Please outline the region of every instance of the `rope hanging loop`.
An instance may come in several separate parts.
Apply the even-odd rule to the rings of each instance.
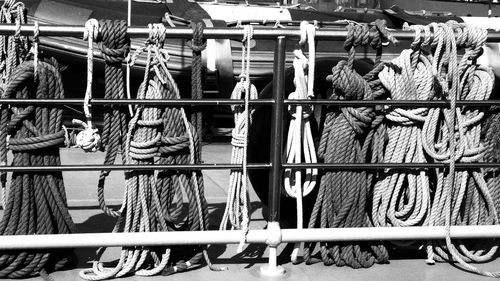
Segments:
[[[99,22],[95,19],[89,19],[85,24],[85,28],[83,36],[83,40],[88,40],[87,57],[87,81],[83,107],[86,119],[86,123],[77,119],[73,119],[72,123],[77,126],[81,127],[83,130],[78,133],[76,139],[76,146],[82,149],[86,152],[96,152],[101,145],[101,138],[99,134],[98,129],[93,126],[92,121],[92,107],[91,103],[92,95],[93,65],[93,45],[95,40],[99,35]]]

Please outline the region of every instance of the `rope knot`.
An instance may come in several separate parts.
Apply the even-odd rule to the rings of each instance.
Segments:
[[[127,26],[126,21],[120,20],[101,20],[99,23],[99,27],[102,29],[100,33],[102,38],[96,37],[99,39],[98,46],[106,62],[112,64],[121,64],[123,60],[127,57],[130,47],[130,41],[127,35]]]
[[[205,49],[207,45],[206,40],[203,35],[204,26],[203,22],[193,22],[190,24],[193,31],[193,36],[192,40],[188,41],[187,44],[193,51],[194,52],[201,52]]]
[[[131,141],[130,143],[129,156],[134,159],[139,160],[144,160],[152,158],[156,156],[159,150],[158,146],[160,142],[161,138],[161,133],[157,133],[156,137],[152,139],[144,141]]]
[[[82,148],[86,152],[94,152],[98,150],[101,144],[101,138],[98,132],[98,128],[93,128],[87,125],[86,123],[76,119],[73,119],[73,124],[82,126],[84,129],[77,134],[76,141],[76,146]]]

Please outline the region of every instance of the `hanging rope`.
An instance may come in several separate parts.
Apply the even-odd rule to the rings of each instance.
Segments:
[[[51,171],[39,171],[35,172],[14,172],[8,189],[6,203],[0,227],[0,234],[5,235],[65,234],[77,232],[68,211],[64,184],[61,172]],[[38,105],[19,106],[2,107],[0,114],[0,157],[3,162],[7,160],[7,151],[11,149],[13,156],[12,166],[60,166],[59,146],[64,143],[64,132],[62,128],[62,109],[58,107]],[[53,60],[37,62],[38,80],[34,80],[34,61],[27,61],[14,68],[2,98],[30,99],[64,99],[64,94],[62,82],[57,63]],[[51,280],[47,272],[60,269],[75,259],[71,250],[42,249],[38,250],[3,252],[0,256],[0,278],[25,278],[40,274],[46,280]]]
[[[105,99],[125,99],[124,72],[123,74],[122,64],[129,51],[130,42],[127,36],[127,28],[126,21],[118,20],[101,20],[99,23],[101,37],[97,37],[98,46],[105,60]],[[126,162],[124,147],[126,139],[127,129],[127,111],[122,106],[106,106],[104,113],[103,131],[101,135],[102,143],[101,149],[106,149],[104,165],[113,165],[119,151],[122,156],[122,162]],[[120,213],[107,207],[104,196],[104,189],[106,177],[109,175],[110,171],[101,171],[97,187],[99,205],[104,212],[109,216],[118,217]]]
[[[427,225],[431,205],[429,175],[426,169],[406,171],[392,169],[384,171],[378,178],[373,190],[372,220],[375,226],[379,227],[394,226],[417,226]],[[393,100],[430,100],[434,94],[432,90],[433,84],[432,65],[429,57],[418,48],[421,30],[416,29],[416,38],[412,45],[412,50],[403,50],[400,56],[395,59],[379,73],[379,78]],[[388,139],[385,149],[384,160],[388,163],[427,163],[422,145],[422,127],[429,109],[424,107],[416,108],[403,108],[393,107],[387,109],[386,118],[388,125],[387,131]]]
[[[321,137],[318,155],[326,163],[359,163],[380,161],[383,152],[379,151],[384,135],[380,130],[383,118],[373,107],[364,107],[356,108],[350,107],[338,108],[328,107],[326,115],[324,129]],[[368,188],[371,184],[372,175],[362,172],[349,171],[345,172],[326,171],[322,176],[317,199],[312,212],[309,227],[333,228],[342,227],[363,227],[368,225],[368,219],[366,211],[366,204]],[[351,24],[347,26],[348,32],[344,47],[349,53],[348,60],[339,62],[332,70],[332,74],[327,79],[332,83],[333,91],[329,98],[336,99],[359,100],[363,99],[368,100],[379,98],[384,94],[376,78],[378,72],[383,68],[384,64],[379,64],[380,56],[377,56],[377,66],[363,78],[353,70],[355,47],[371,44],[378,49],[382,47],[382,43],[390,38],[378,30],[386,30],[384,21],[377,21],[371,33],[367,24]],[[350,266],[354,268],[369,267],[376,263],[385,263],[388,259],[387,251],[384,246],[375,244],[320,243],[320,259],[311,255],[314,244],[307,243],[304,249],[304,258],[307,264],[318,262],[322,260],[325,265]],[[373,155],[369,156],[369,150]]]
[[[484,115],[479,108],[456,108],[456,99],[477,100],[484,100],[489,98],[493,85],[493,75],[490,69],[477,65],[476,61],[486,40],[487,34],[485,30],[470,27],[454,22],[450,22],[446,24],[432,24],[434,31],[434,41],[430,42],[434,52],[433,70],[440,82],[440,93],[443,98],[450,100],[451,109],[434,109],[429,112],[429,118],[424,124],[423,138],[425,151],[437,162],[446,162],[451,164],[447,175],[444,170],[439,170],[437,176],[437,185],[431,210],[430,225],[446,225],[446,235],[445,244],[434,241],[427,247],[429,264],[435,261],[449,261],[458,262],[459,266],[465,270],[492,277],[500,277],[500,273],[484,271],[467,263],[472,262],[484,262],[492,259],[497,249],[496,245],[492,246],[488,241],[480,241],[471,247],[470,243],[458,242],[458,247],[453,244],[450,237],[450,225],[462,225],[499,224],[498,217],[491,193],[499,191],[488,189],[483,171],[479,169],[455,171],[455,162],[475,162],[482,161],[486,149],[481,144],[480,139],[481,125],[480,121]],[[466,46],[466,51],[459,64],[457,57],[457,46]],[[439,118],[444,115],[444,120]]]
[[[250,45],[253,34],[253,27],[250,25],[244,25],[244,36],[242,42],[242,49],[240,81],[236,85],[231,95],[231,99],[238,100],[244,99],[245,103],[243,106],[239,105],[231,106],[234,116],[234,120],[235,126],[232,132],[232,139],[231,143],[233,146],[231,160],[231,164],[239,164],[243,165],[243,170],[237,169],[231,170],[230,175],[227,202],[220,226],[220,230],[226,230],[229,222],[232,229],[239,229],[243,231],[243,235],[237,250],[240,254],[243,250],[243,246],[246,241],[246,236],[249,230],[249,226],[250,220],[248,206],[248,197],[247,153],[248,139],[248,130],[251,121],[249,116],[254,112],[254,108],[249,110],[249,100],[258,99],[258,93],[255,87],[250,80]]]
[[[309,118],[314,111],[313,106],[307,105],[293,105],[288,108],[291,117],[288,133],[286,147],[286,159],[287,163],[302,163],[302,156],[303,154],[305,163],[317,163],[316,154]],[[314,97],[315,45],[315,26],[303,21],[300,26],[301,30],[301,37],[299,43],[300,48],[296,49],[294,52],[295,57],[293,63],[295,76],[294,81],[296,88],[288,97],[290,99],[301,99],[306,100]],[[306,169],[304,182],[302,178],[303,171],[299,170],[285,169],[284,176],[285,176],[284,185],[286,191],[289,196],[296,198],[297,206],[297,229],[303,229],[303,211],[302,198],[308,195],[315,188],[318,173],[318,169]],[[298,263],[298,254],[302,243],[296,243],[293,251],[291,255],[291,262]],[[309,60],[304,54],[303,50],[307,42],[309,53]],[[304,73],[307,68],[307,75]]]
[[[0,73],[3,75],[0,83],[1,88],[4,90],[9,81],[14,68],[24,61],[29,49],[28,48],[28,40],[26,36],[21,36],[21,25],[26,23],[25,8],[24,3],[20,2],[15,2],[15,0],[4,1],[1,9],[0,16],[0,22],[10,24],[14,23],[16,26],[16,30],[13,36],[0,36]]]
[[[204,69],[202,59],[202,51],[206,49],[207,44],[204,38],[203,33],[204,27],[204,23],[200,21],[196,22],[192,22],[191,27],[193,31],[193,36],[192,40],[188,41],[187,44],[192,50],[192,62],[191,85],[191,99],[203,99],[203,91]],[[197,134],[202,139],[202,113],[198,109],[193,111],[190,118],[192,126],[195,126]],[[201,148],[198,152],[197,158],[201,160]]]
[[[72,119],[72,124],[80,126],[84,129],[78,133],[76,139],[76,146],[81,148],[86,152],[95,152],[101,144],[101,139],[97,129],[92,124],[92,115],[90,102],[92,98],[93,61],[93,43],[99,32],[99,22],[95,19],[88,19],[85,25],[85,30],[83,38],[84,40],[88,40],[87,59],[87,82],[83,108],[86,119],[86,123],[77,119]]]

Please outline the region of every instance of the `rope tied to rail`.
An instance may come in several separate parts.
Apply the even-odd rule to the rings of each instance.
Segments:
[[[123,74],[122,64],[129,50],[130,41],[127,35],[127,26],[126,21],[120,20],[99,20],[100,35],[96,39],[99,48],[105,60],[105,99],[125,99],[124,72]],[[119,151],[122,156],[122,163],[126,162],[124,148],[126,140],[128,118],[127,114],[127,110],[122,107],[111,105],[104,108],[103,130],[101,136],[101,150],[106,150],[104,165],[113,165]],[[101,171],[97,188],[99,204],[101,208],[108,216],[119,217],[120,213],[107,207],[104,196],[104,189],[106,177],[109,175],[109,171]]]
[[[14,172],[8,189],[6,202],[2,219],[0,223],[0,234],[5,235],[65,234],[77,232],[68,210],[64,184],[61,171],[39,171],[35,173]],[[12,151],[13,155],[12,166],[60,166],[59,147],[64,141],[64,132],[62,128],[62,109],[57,107],[28,105],[22,106],[1,107],[0,115],[0,158],[5,159],[8,149]],[[37,63],[38,79],[35,80],[34,62],[30,60],[24,62],[14,69],[10,80],[1,98],[34,99],[64,99],[64,92],[58,64],[55,60],[40,61]],[[49,249],[5,252],[0,256],[0,278],[25,278],[40,274],[44,280],[51,280],[48,272],[60,269],[73,262],[75,257],[72,251]]]
[[[81,148],[86,152],[94,152],[98,150],[101,144],[101,138],[98,132],[98,129],[93,126],[92,121],[92,106],[90,102],[92,98],[93,63],[93,43],[99,34],[99,22],[95,19],[88,19],[85,25],[85,31],[83,36],[83,40],[88,40],[87,57],[87,81],[83,107],[86,119],[86,123],[77,119],[72,119],[72,124],[80,126],[84,129],[78,133],[76,139],[76,146]]]
[[[0,15],[0,22],[10,24],[15,22],[16,28],[15,34],[12,36],[0,36],[0,72],[2,76],[0,83],[2,90],[5,90],[6,85],[9,81],[14,68],[24,61],[28,52],[28,40],[26,36],[20,36],[21,25],[26,23],[26,11],[24,3],[10,0],[9,1],[5,1],[1,8]]]
[[[220,225],[220,230],[226,230],[229,222],[231,229],[237,229],[242,230],[243,234],[239,245],[237,249],[238,254],[242,252],[249,229],[250,218],[249,213],[248,200],[249,196],[248,191],[247,157],[248,137],[248,131],[254,109],[249,107],[249,100],[253,100],[258,98],[258,93],[256,87],[251,83],[250,76],[250,63],[251,41],[253,34],[253,27],[250,25],[244,25],[244,36],[242,42],[241,71],[240,78],[231,95],[231,99],[238,100],[244,99],[244,105],[232,105],[231,108],[234,115],[234,127],[232,131],[232,138],[231,143],[233,147],[231,157],[231,164],[241,164],[243,169],[231,169],[230,174],[228,193],[225,210]]]
[[[187,44],[192,50],[192,60],[191,83],[191,99],[203,99],[203,91],[204,69],[202,59],[202,51],[206,49],[207,44],[203,34],[204,24],[201,20],[196,22],[191,22],[190,25],[193,31],[193,35],[192,40],[188,41]],[[191,120],[191,125],[195,126],[198,136],[202,138],[202,113],[197,109],[191,113],[190,121]],[[201,159],[201,148],[199,151],[198,159]]]
[[[301,35],[298,48],[294,51],[294,58],[293,62],[295,91],[289,94],[288,99],[300,99],[307,100],[315,97],[314,91],[315,51],[315,26],[305,21],[300,23]],[[313,106],[309,105],[292,105],[287,108],[291,116],[286,145],[287,163],[302,163],[302,156],[303,154],[305,163],[317,163],[316,152],[309,119],[314,110]],[[302,178],[303,170],[284,169],[284,186],[285,190],[289,196],[296,198],[297,206],[297,229],[303,229],[303,209],[302,198],[308,195],[315,188],[317,181],[318,169],[306,169],[304,181]],[[298,254],[302,243],[296,243],[293,251],[291,255],[291,262],[298,263]],[[307,43],[309,54],[309,59],[304,54],[305,44]],[[307,75],[304,73],[307,69]]]
[[[428,171],[424,169],[407,171],[388,169],[379,175],[373,191],[372,218],[374,225],[378,227],[395,226],[408,226],[427,225],[431,206],[431,194]],[[391,100],[430,100],[434,97],[431,59],[416,45],[411,45],[415,48],[405,50],[378,74],[383,85],[387,90]],[[385,148],[384,161],[388,163],[427,163],[422,144],[422,128],[430,109],[423,107],[412,108],[386,107],[387,132],[388,140]],[[420,29],[416,29],[416,36],[420,36]]]
[[[498,224],[499,220],[492,193],[498,193],[497,188],[489,189],[485,179],[484,170],[478,169],[455,171],[455,161],[472,163],[484,160],[486,149],[480,142],[481,132],[481,121],[485,113],[480,108],[456,107],[456,100],[487,100],[493,87],[493,74],[489,68],[478,65],[476,61],[486,40],[487,32],[483,29],[471,27],[453,22],[442,24],[432,24],[434,31],[434,38],[431,43],[434,51],[434,60],[433,65],[434,73],[441,79],[440,97],[450,100],[451,109],[434,110],[424,125],[424,146],[428,154],[436,161],[450,164],[448,175],[442,170],[437,171],[437,185],[431,210],[430,225],[445,225],[446,229],[445,243],[434,241],[427,247],[428,262],[441,261],[457,262],[459,266],[465,270],[490,277],[500,277],[500,272],[487,272],[469,264],[471,262],[484,262],[492,259],[496,252],[497,245],[484,240],[473,243],[459,241],[456,247],[452,242],[450,236],[450,225],[466,225]],[[466,51],[459,63],[457,56],[457,47],[465,47]],[[444,120],[438,118],[444,115]],[[438,135],[436,127],[440,129]]]
[[[326,117],[318,151],[318,157],[323,159],[325,163],[363,163],[367,161],[380,161],[382,151],[376,151],[383,143],[384,135],[382,123],[383,117],[374,107],[346,107],[342,108],[328,107]],[[367,226],[369,221],[366,211],[366,203],[372,175],[362,172],[349,171],[345,172],[333,172],[327,171],[322,175],[317,199],[312,212],[308,228],[320,227],[325,228],[350,227],[362,227]],[[385,66],[379,62],[374,69],[363,77],[353,70],[353,65],[356,46],[368,45],[371,41],[369,29],[367,24],[351,24],[347,26],[348,33],[344,46],[349,52],[348,60],[340,61],[332,70],[332,74],[327,77],[328,81],[332,83],[333,91],[329,98],[335,99],[358,100],[362,99],[371,100],[383,97],[384,92],[376,78],[377,74]],[[376,263],[385,263],[388,259],[388,252],[382,244],[376,244],[320,243],[319,258],[310,254],[315,245],[307,242],[304,251],[304,258],[307,264],[323,261],[324,265],[350,266],[354,268],[369,267]],[[368,152],[374,154],[369,157]]]

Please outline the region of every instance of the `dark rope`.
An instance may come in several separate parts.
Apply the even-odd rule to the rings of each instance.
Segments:
[[[0,224],[0,234],[5,235],[58,234],[76,233],[76,230],[67,208],[67,201],[61,172],[52,171],[46,172],[13,172],[11,182],[7,195],[7,200],[2,220]],[[64,132],[62,128],[62,109],[58,107],[34,106],[29,105],[24,107],[3,107],[0,113],[0,157],[4,162],[9,148],[13,154],[12,166],[60,166],[59,148],[64,142]],[[23,99],[31,98],[44,99],[61,99],[65,97],[57,63],[54,59],[50,62],[39,61],[37,66],[38,80],[34,82],[34,68],[33,61],[27,61],[15,68],[2,98],[10,98]],[[47,272],[60,269],[74,259],[74,255],[71,250],[41,249],[43,250],[15,251],[3,252],[0,256],[0,278],[24,278],[39,274],[45,279],[50,279]],[[10,138],[9,143],[5,142],[8,135]]]
[[[105,59],[105,99],[126,99],[125,91],[124,76],[122,63],[129,51],[130,45],[130,41],[127,35],[127,25],[125,20],[100,20],[99,24],[101,36],[97,38],[98,46]],[[107,106],[104,111],[104,119],[102,137],[102,144],[101,148],[106,150],[104,165],[113,165],[119,151],[122,156],[122,162],[125,162],[124,146],[126,139],[128,119],[127,111],[125,107],[117,106]],[[99,205],[106,214],[117,218],[120,214],[106,206],[104,195],[105,178],[109,175],[109,171],[101,171],[98,184],[98,195]]]
[[[192,55],[191,92],[191,99],[203,99],[203,91],[204,69],[202,61],[202,52],[206,47],[206,41],[203,35],[204,26],[203,22],[192,22],[191,26],[193,30],[193,39],[187,42],[188,46],[192,49]],[[191,123],[195,128],[198,136],[202,139],[202,113],[197,109],[191,112]],[[201,150],[200,148],[198,157],[196,158],[201,159]]]
[[[383,161],[383,150],[385,134],[385,127],[383,123],[383,114],[374,107],[346,107],[340,108],[328,107],[317,156],[326,163],[363,163],[370,162],[375,163]],[[338,172],[326,171],[322,176],[317,198],[310,219],[309,228],[365,227],[370,225],[367,211],[367,201],[372,183],[373,174],[365,172],[347,171]],[[353,63],[355,55],[355,47],[369,44],[375,40],[377,33],[371,32],[366,24],[347,25],[348,33],[344,46],[349,52],[348,60],[340,61],[332,70],[332,75],[328,76],[327,80],[332,83],[333,91],[329,98],[334,99],[359,100],[370,100],[381,98],[384,92],[380,82],[376,77],[384,65],[380,63],[370,72],[363,77],[353,70]],[[381,243],[320,243],[320,257],[311,254],[315,243],[306,243],[304,251],[304,258],[306,263],[310,264],[322,261],[326,265],[349,266],[355,268],[364,268],[369,267],[376,263],[385,263],[389,260],[387,251]],[[381,41],[373,45],[381,49]]]

